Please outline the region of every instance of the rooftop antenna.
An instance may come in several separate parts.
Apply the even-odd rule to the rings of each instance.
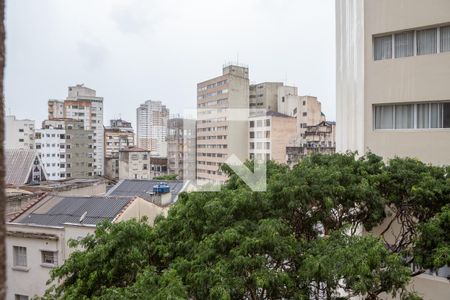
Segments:
[[[237,52],[237,62],[236,60],[238,66],[239,64],[239,52]]]

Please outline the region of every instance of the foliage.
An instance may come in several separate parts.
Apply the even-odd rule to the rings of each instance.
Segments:
[[[176,180],[177,178],[177,174],[166,174],[168,175],[163,175],[154,177],[153,179],[156,180],[168,180],[168,181],[172,180]]]
[[[358,158],[352,153],[329,155],[314,155],[302,161],[292,169],[272,162],[267,165],[267,192],[253,192],[226,165],[222,169],[230,174],[229,179],[220,192],[182,193],[166,218],[158,218],[153,228],[142,221],[132,221],[115,224],[102,223],[94,234],[74,244],[84,250],[75,251],[64,264],[52,272],[53,285],[46,294],[45,298],[83,299],[346,299],[352,296],[362,296],[368,299],[376,299],[380,293],[398,294],[404,299],[418,299],[416,295],[405,292],[404,288],[411,278],[409,263],[411,259],[422,268],[436,268],[448,263],[449,245],[449,191],[448,169],[429,166],[414,160],[396,158],[385,164],[381,158],[371,154]],[[390,228],[394,222],[385,222],[386,217],[402,219],[399,237],[392,245],[379,236],[359,235],[360,229]],[[390,216],[385,213],[387,205],[395,214]]]

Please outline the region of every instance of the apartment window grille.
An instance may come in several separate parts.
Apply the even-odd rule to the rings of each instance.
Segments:
[[[433,29],[429,29],[421,30],[417,31],[417,55],[421,55],[432,54],[437,53],[437,28],[431,28]]]
[[[374,46],[375,60],[379,60],[388,59],[392,58],[392,37],[393,36],[389,35],[388,36],[376,37],[374,39]]]
[[[449,52],[450,50],[450,26],[440,27],[440,52]]]
[[[13,246],[13,265],[19,267],[26,267],[27,265],[27,251],[26,247],[17,246]]]
[[[395,35],[394,40],[395,38],[395,56],[396,58],[413,56],[414,54],[414,31],[406,31],[408,32],[404,32],[396,34]]]

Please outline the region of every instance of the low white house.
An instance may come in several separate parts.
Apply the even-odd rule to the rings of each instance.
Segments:
[[[158,215],[167,213],[169,205],[158,205],[137,196],[129,197],[125,196],[97,197],[69,197],[53,196],[47,197],[35,203],[7,224],[7,236],[6,240],[7,254],[7,300],[26,300],[36,296],[42,296],[46,289],[46,283],[50,278],[49,273],[52,268],[63,263],[69,256],[73,250],[68,247],[67,242],[71,239],[80,239],[95,231],[96,224],[104,220],[114,222],[147,216],[151,225]]]

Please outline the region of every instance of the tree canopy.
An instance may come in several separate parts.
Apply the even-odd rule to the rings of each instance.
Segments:
[[[220,192],[197,192],[180,194],[178,202],[170,209],[167,217],[159,217],[152,228],[144,220],[134,220],[115,224],[107,223],[100,224],[94,234],[72,244],[82,249],[73,253],[63,265],[52,270],[51,285],[44,298],[49,299],[279,299],[346,299],[357,295],[376,300],[381,293],[399,295],[404,299],[416,299],[415,295],[406,293],[404,288],[413,276],[430,268],[438,268],[449,263],[450,185],[449,168],[430,166],[413,159],[396,158],[385,163],[380,157],[370,154],[359,158],[353,153],[328,155],[314,155],[305,159],[291,169],[273,162],[267,162],[267,192],[253,192],[226,165],[222,169],[230,174],[229,179]],[[382,225],[381,233],[387,232],[395,224],[390,219],[396,219],[400,225],[396,239],[389,241],[376,234],[362,234]],[[412,274],[410,263],[416,264],[420,271]]]

